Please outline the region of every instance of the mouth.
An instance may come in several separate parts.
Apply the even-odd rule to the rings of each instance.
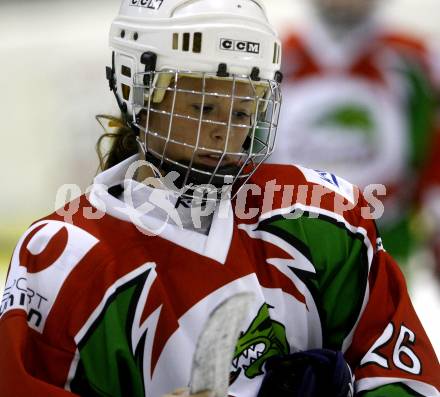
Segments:
[[[238,356],[233,359],[232,365],[232,369],[230,375],[230,384],[232,384],[238,377],[241,372],[241,370],[245,371],[259,359],[263,356],[266,349],[265,344],[260,342],[250,346],[246,349]]]
[[[219,169],[221,167],[222,167],[234,165],[234,161],[233,160],[230,156],[226,155],[222,158],[222,154],[201,154],[197,156],[197,162],[195,163],[205,166],[216,168],[220,161]]]

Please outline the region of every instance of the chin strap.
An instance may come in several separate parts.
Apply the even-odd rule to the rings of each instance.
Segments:
[[[113,50],[112,55],[112,66],[110,67],[106,66],[106,77],[109,83],[109,87],[112,92],[113,92],[117,102],[118,106],[125,117],[127,114],[127,105],[121,101],[120,97],[117,93],[116,83],[115,72],[115,53]]]

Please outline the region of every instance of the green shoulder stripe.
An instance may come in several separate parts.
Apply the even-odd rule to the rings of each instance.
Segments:
[[[355,234],[350,231],[341,223],[329,217],[321,216],[317,217],[304,212],[302,217],[295,219],[286,219],[282,217],[272,218],[260,224],[259,229],[264,230],[281,238],[296,248],[310,261],[316,270],[316,274],[309,273],[295,269],[291,269],[307,286],[315,300],[321,319],[324,347],[340,351],[344,340],[353,328],[359,316],[362,306],[367,285],[368,273],[368,263],[367,248],[364,242],[364,237],[360,234]]]
[[[142,375],[142,348],[138,348],[136,352],[132,352],[131,345],[131,329],[137,301],[149,272],[146,272],[118,288],[107,302],[100,315],[89,330],[78,346],[80,358],[74,378],[71,383],[71,390],[79,395],[115,397],[125,395],[135,397],[144,397],[144,383]]]
[[[416,392],[405,385],[400,383],[395,383],[397,384],[392,384],[380,387],[376,389],[369,391],[359,393],[357,396],[364,397],[423,397],[422,395]]]

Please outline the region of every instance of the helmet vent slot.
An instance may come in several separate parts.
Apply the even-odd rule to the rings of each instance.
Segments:
[[[203,34],[200,32],[196,32],[193,34],[189,32],[185,32],[187,33],[183,33],[183,37],[181,47],[182,51],[188,52],[192,50],[193,53],[201,53],[202,49],[202,44]],[[179,50],[179,33],[173,33],[172,42],[172,50]]]
[[[131,70],[132,69],[124,65],[122,65],[121,68],[121,73],[122,75],[127,77],[130,78],[132,77]]]
[[[273,63],[276,64],[280,62],[281,50],[281,48],[279,44],[275,42],[274,45]]]
[[[130,92],[131,90],[130,86],[129,86],[125,84],[121,84],[122,93],[123,97],[124,100],[128,101],[130,96]]]
[[[179,34],[177,33],[173,33],[173,42],[172,46],[173,50],[178,50],[179,46],[178,48],[179,42]]]
[[[184,33],[183,36],[183,43],[182,50],[187,52],[188,50],[189,52],[190,42],[190,33]]]
[[[202,44],[202,33],[200,32],[196,32],[195,34],[194,32],[193,43],[193,52],[195,53],[199,53],[201,52]]]

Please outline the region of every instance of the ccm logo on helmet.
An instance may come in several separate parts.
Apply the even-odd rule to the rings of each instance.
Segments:
[[[260,43],[236,40],[228,39],[224,39],[224,38],[220,40],[220,49],[224,50],[233,51],[247,52],[248,53],[259,54],[260,52]]]
[[[159,10],[163,2],[163,0],[131,0],[130,4],[131,6],[135,6],[142,7],[154,10]]]

